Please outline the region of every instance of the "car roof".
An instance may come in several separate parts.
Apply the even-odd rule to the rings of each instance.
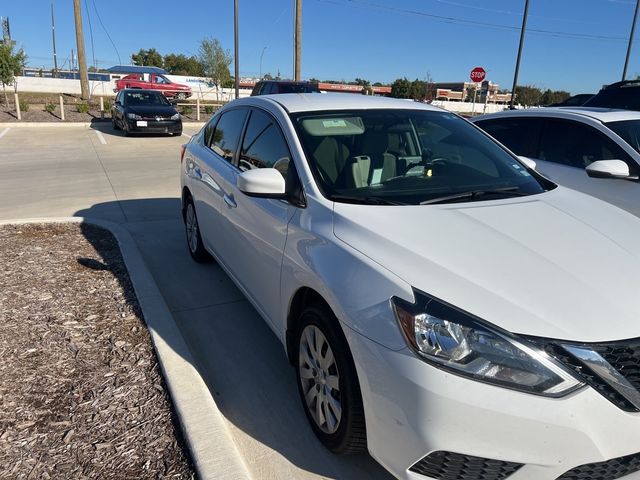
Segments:
[[[238,105],[243,104],[248,105],[266,102],[279,105],[290,113],[317,111],[371,109],[408,109],[442,111],[442,109],[423,103],[401,99],[344,93],[288,93],[282,94],[255,96],[234,100],[231,104]]]
[[[473,118],[472,121],[494,119],[506,117],[520,117],[524,116],[533,117],[544,117],[549,116],[553,117],[578,118],[589,118],[597,120],[603,123],[628,120],[640,120],[640,112],[628,110],[600,108],[592,107],[546,107],[542,108],[534,108],[515,110],[510,110],[493,114],[484,115]]]

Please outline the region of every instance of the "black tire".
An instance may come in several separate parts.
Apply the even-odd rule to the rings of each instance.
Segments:
[[[113,116],[112,119],[112,124],[113,130],[121,130],[117,123],[116,119]]]
[[[192,258],[198,263],[207,263],[212,261],[212,257],[206,250],[203,244],[201,236],[198,222],[194,204],[192,198],[188,197],[185,203],[183,218],[185,225],[185,230],[188,250]],[[190,215],[194,215],[191,220]],[[195,231],[190,230],[195,227]]]
[[[348,345],[337,319],[327,307],[322,305],[311,305],[304,309],[299,319],[295,337],[294,356],[298,389],[305,414],[313,431],[322,444],[330,451],[337,454],[353,454],[365,451],[367,447],[365,418],[358,378],[352,356]],[[301,343],[305,330],[309,326],[316,327],[324,336],[333,353],[336,369],[338,375],[339,391],[328,388],[334,400],[339,394],[339,401],[342,411],[336,430],[332,433],[323,430],[315,420],[306,399],[307,394],[315,387],[309,388],[306,392],[301,375],[301,364],[306,362],[300,356]],[[316,394],[316,405],[320,395]],[[306,380],[311,383],[316,380]],[[318,385],[317,389],[323,388]]]
[[[177,93],[176,95],[176,99],[181,100],[186,100],[187,97],[185,93]]]

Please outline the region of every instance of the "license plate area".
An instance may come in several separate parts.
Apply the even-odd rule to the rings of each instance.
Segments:
[[[146,127],[148,126],[148,122],[143,120],[139,120],[135,122],[138,127]]]

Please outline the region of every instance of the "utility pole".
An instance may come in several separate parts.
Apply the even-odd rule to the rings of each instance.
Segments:
[[[622,76],[622,81],[625,80],[632,46],[635,30],[636,22],[640,5],[640,0],[637,0],[631,30],[629,40]]]
[[[239,97],[239,44],[238,46],[239,41],[238,39],[239,35],[238,30],[238,0],[234,0],[234,59],[234,72],[235,80],[234,78],[235,90],[235,98],[238,99]]]
[[[516,64],[515,69],[514,79],[512,91],[510,104],[510,108],[513,109],[514,105],[515,93],[517,85],[521,56],[525,34],[528,15],[529,0],[525,0],[525,6],[522,25],[519,45]]]
[[[295,17],[294,40],[294,81],[300,81],[301,59],[301,33],[302,11],[302,0],[295,0]]]
[[[52,1],[51,6],[51,13],[52,33],[53,55],[54,63],[54,67],[53,76],[56,77],[58,69],[57,58],[56,46],[55,31],[54,7],[53,2]]]
[[[85,53],[81,11],[80,0],[74,0],[74,10],[77,48],[79,72],[80,74],[81,94],[81,98],[86,101],[89,97],[89,87]]]

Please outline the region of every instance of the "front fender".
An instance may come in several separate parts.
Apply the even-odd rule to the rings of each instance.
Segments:
[[[329,305],[341,324],[390,349],[399,350],[406,347],[406,343],[399,329],[390,302],[392,295],[413,301],[412,287],[392,273],[337,238],[333,233],[333,211],[310,198],[308,207],[297,211],[289,224],[287,241],[284,254],[281,279],[282,312],[289,312],[294,295],[301,287],[308,287],[319,293]]]

